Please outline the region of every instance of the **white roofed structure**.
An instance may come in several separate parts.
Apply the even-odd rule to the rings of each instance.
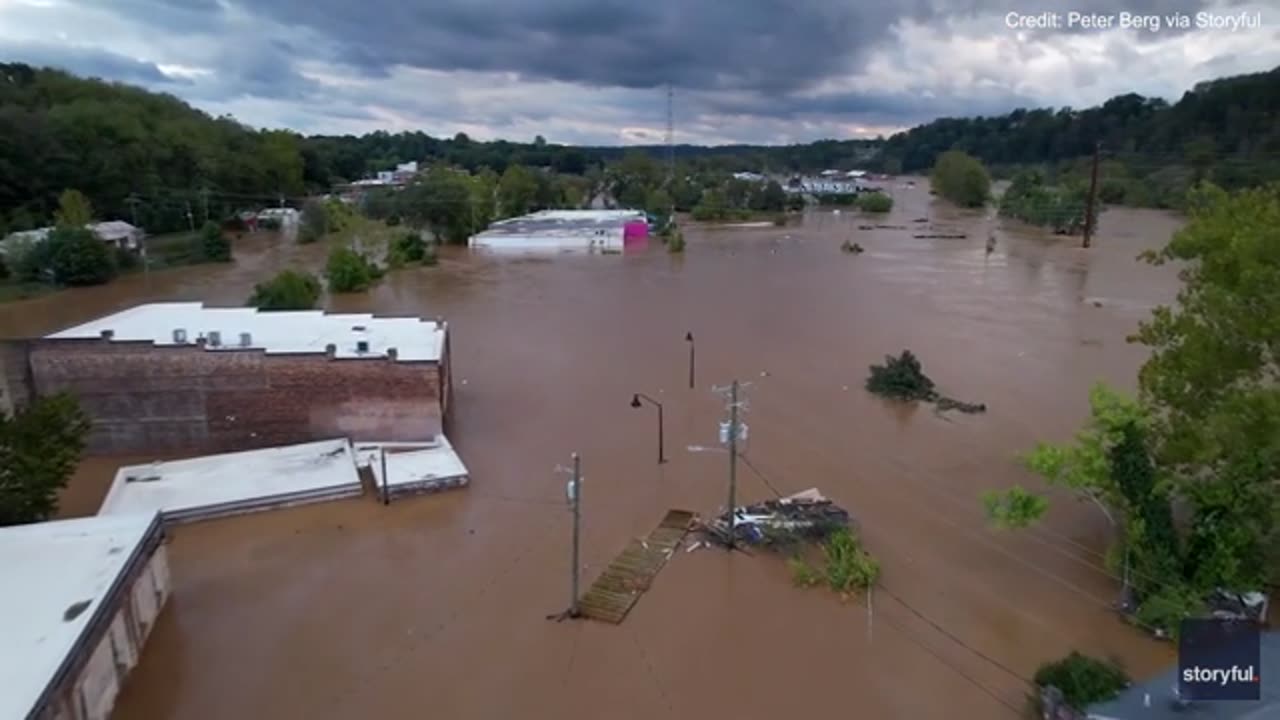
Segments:
[[[0,528],[0,567],[4,568],[4,589],[0,596],[0,718],[107,718],[125,673],[136,664],[141,645],[169,594],[168,570],[164,560],[161,523],[153,512],[117,516],[71,519]]]
[[[647,216],[639,210],[545,210],[492,223],[488,229],[471,237],[469,243],[471,247],[495,250],[598,250],[620,251],[634,240],[641,241],[647,236]]]
[[[386,357],[391,349],[398,361],[439,361],[444,347],[446,326],[443,322],[406,317],[379,317],[369,314],[328,314],[321,311],[260,311],[255,308],[212,308],[197,302],[166,302],[141,305],[46,336],[50,340],[102,338],[107,332],[113,341],[150,341],[157,345],[183,345],[205,340],[205,350],[234,349],[263,349],[267,354],[324,353],[331,344],[338,358]]]
[[[358,495],[362,490],[351,443],[346,438],[124,467],[119,469],[99,512],[100,516],[159,512],[165,520],[181,522]]]

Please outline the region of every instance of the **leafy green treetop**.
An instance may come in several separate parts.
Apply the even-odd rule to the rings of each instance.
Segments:
[[[57,511],[59,491],[65,487],[79,460],[89,431],[89,422],[72,395],[60,394],[37,399],[10,417],[0,416],[0,526],[38,522],[50,519]]]

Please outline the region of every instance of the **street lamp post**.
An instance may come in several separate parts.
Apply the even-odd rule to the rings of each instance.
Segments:
[[[642,405],[642,400],[651,403],[657,408],[658,414],[658,463],[662,464],[666,462],[664,450],[664,436],[663,405],[659,402],[648,396],[642,393],[635,393],[631,402],[631,407],[639,409]]]
[[[689,388],[693,389],[695,385],[695,347],[693,333],[691,331],[687,332],[685,340],[689,343]]]

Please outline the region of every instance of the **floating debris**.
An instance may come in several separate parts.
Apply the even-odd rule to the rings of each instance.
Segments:
[[[964,234],[914,234],[912,238],[919,239],[966,239],[968,235]]]
[[[885,365],[870,365],[870,375],[865,384],[866,389],[876,395],[899,401],[922,401],[935,403],[938,411],[958,410],[967,413],[978,413],[987,411],[985,404],[964,402],[945,397],[938,393],[932,380],[923,373],[921,364],[911,351],[905,349],[898,357],[886,356]]]
[[[845,253],[858,254],[864,253],[864,248],[860,244],[845,240],[839,248]]]
[[[929,218],[925,217],[919,217],[921,218],[917,218],[912,221],[914,223],[927,223]]]
[[[877,229],[905,230],[907,229],[907,226],[901,225],[896,225],[878,224],[874,226]]]
[[[733,534],[736,541],[751,545],[776,546],[790,546],[800,542],[821,541],[840,529],[848,529],[853,521],[848,512],[825,497],[815,488],[785,497],[738,507],[734,512]],[[705,534],[707,544],[728,545],[730,518],[728,511],[709,521],[695,523],[695,528]]]

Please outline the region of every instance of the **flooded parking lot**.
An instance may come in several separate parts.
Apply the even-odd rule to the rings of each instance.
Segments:
[[[369,294],[329,298],[327,309],[447,317],[451,326],[457,412],[449,436],[473,472],[468,490],[381,505],[368,498],[201,523],[176,529],[170,549],[176,590],[116,708],[116,718],[347,717],[543,718],[762,717],[808,712],[882,718],[1013,717],[1036,665],[1073,649],[1120,658],[1135,676],[1144,677],[1173,661],[1173,647],[1147,639],[1107,609],[1117,585],[1101,567],[1106,529],[1084,505],[1056,502],[1042,530],[1005,534],[986,527],[977,494],[985,489],[1035,481],[1014,460],[1039,439],[1067,439],[1087,413],[1087,389],[1099,379],[1130,390],[1145,351],[1124,341],[1152,306],[1174,298],[1174,271],[1135,262],[1138,251],[1165,242],[1178,221],[1159,212],[1113,209],[1103,215],[1095,249],[1084,251],[1075,240],[1013,230],[986,216],[937,205],[923,186],[894,190],[898,206],[886,220],[816,211],[788,228],[687,228],[688,252],[524,257],[445,252],[440,267],[393,272]],[[576,451],[583,457],[584,580],[588,581],[633,537],[648,533],[669,507],[714,512],[727,498],[727,458],[684,448],[714,444],[725,401],[710,387],[745,380],[749,434],[737,497],[750,500],[816,487],[851,511],[884,571],[872,604],[794,588],[780,559],[709,550],[677,554],[621,626],[545,620],[568,604],[569,515],[555,468]],[[237,263],[134,275],[107,285],[0,307],[0,330],[11,336],[40,334],[150,299],[241,305],[255,283],[286,267],[321,268],[325,249],[250,238],[236,245]],[[862,390],[868,365],[907,347],[948,395],[988,404],[987,414],[967,417],[887,404]],[[65,514],[92,514],[116,467],[136,458],[88,459],[66,494]],[[645,392],[665,404],[667,464],[657,465],[654,409],[629,407],[632,393]],[[916,239],[920,226],[967,234],[966,239]],[[687,331],[696,337],[696,389],[689,389]],[[838,251],[847,238],[867,249],[859,256]],[[908,228],[859,230],[871,222]]]

